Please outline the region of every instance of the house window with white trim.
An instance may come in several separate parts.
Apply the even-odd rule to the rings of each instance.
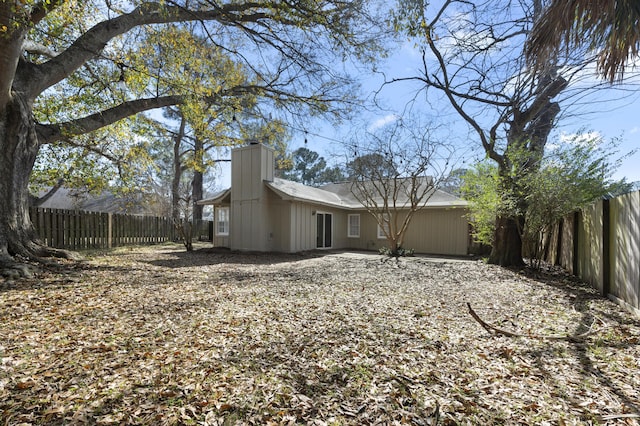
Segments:
[[[229,236],[229,207],[217,207],[216,235],[223,236]]]
[[[348,217],[348,237],[351,238],[356,238],[360,237],[360,214],[349,214]]]
[[[382,216],[382,222],[387,230],[389,229],[389,214],[387,213],[383,213]],[[383,229],[378,223],[377,230],[377,235],[378,239],[385,239],[387,238],[384,232],[383,233]]]

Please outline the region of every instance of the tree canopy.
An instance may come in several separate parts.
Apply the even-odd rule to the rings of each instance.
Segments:
[[[371,4],[364,1],[346,2],[339,0],[304,1],[293,4],[285,1],[179,2],[69,2],[58,0],[44,1],[0,2],[0,153],[0,166],[6,177],[0,184],[0,198],[8,200],[0,209],[0,267],[25,272],[25,267],[12,259],[16,255],[39,260],[42,256],[69,254],[46,248],[38,243],[27,213],[29,178],[40,149],[47,144],[86,144],[93,150],[93,138],[84,136],[106,129],[137,113],[182,104],[184,112],[202,117],[221,108],[233,111],[245,109],[245,103],[237,99],[251,96],[261,100],[264,109],[285,113],[292,117],[306,117],[315,113],[341,118],[351,109],[357,89],[352,78],[336,65],[349,58],[365,61],[373,60],[380,51],[381,30]],[[138,141],[132,137],[118,137],[118,141]]]
[[[301,147],[292,152],[292,163],[290,169],[282,171],[282,177],[293,181],[300,182],[306,185],[317,186],[324,184],[342,181],[345,179],[343,172],[339,166],[328,166],[326,160],[316,152],[305,147]]]
[[[563,50],[567,51],[585,46],[596,55],[598,72],[609,81],[622,80],[626,66],[636,58],[640,50],[640,32],[637,25],[640,20],[640,0],[608,0],[595,2],[587,0],[551,0],[544,12],[537,20],[527,41],[526,52],[529,61],[535,66],[540,66]]]

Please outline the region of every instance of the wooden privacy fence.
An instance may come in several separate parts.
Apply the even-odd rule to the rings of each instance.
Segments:
[[[131,244],[151,244],[174,240],[176,234],[171,218],[69,210],[42,208],[30,208],[31,219],[38,234],[43,243],[51,247],[69,249],[73,250],[95,248],[107,248]]]
[[[555,226],[550,235],[550,246],[545,260],[562,266],[570,272],[589,283],[603,294],[640,316],[640,190],[608,200],[601,200],[582,210],[564,218]]]

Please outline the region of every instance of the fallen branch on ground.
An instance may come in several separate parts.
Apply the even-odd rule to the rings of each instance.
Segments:
[[[526,334],[516,333],[498,328],[488,323],[481,319],[471,306],[469,302],[467,302],[468,309],[470,314],[484,329],[493,334],[497,334],[509,337],[523,337],[544,340],[549,340],[566,341],[576,343],[583,342],[587,336],[593,332],[593,326],[595,323],[595,318],[588,330],[584,333],[576,335],[546,335]]]

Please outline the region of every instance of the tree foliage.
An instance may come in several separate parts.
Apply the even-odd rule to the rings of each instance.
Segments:
[[[611,179],[620,158],[616,158],[617,141],[605,143],[600,136],[592,133],[575,134],[553,148],[542,158],[538,167],[525,170],[527,154],[511,151],[512,163],[519,165],[511,170],[511,180],[518,180],[518,189],[502,184],[503,177],[495,164],[485,161],[479,163],[464,176],[463,195],[471,204],[470,218],[474,227],[474,236],[478,241],[489,245],[493,244],[495,217],[502,216],[524,217],[523,226],[518,229],[525,246],[525,251],[532,260],[534,266],[538,265],[544,253],[543,238],[560,219],[600,198],[629,191],[632,187],[624,181]]]
[[[287,171],[282,174],[283,178],[302,183],[306,185],[314,186],[318,186],[329,183],[338,182],[344,180],[344,176],[339,166],[328,166],[326,160],[316,152],[304,147],[296,149],[292,154],[292,167]]]
[[[635,59],[640,51],[640,33],[637,28],[640,17],[640,0],[608,0],[595,2],[587,0],[552,0],[534,26],[526,46],[526,54],[529,61],[535,67],[558,55],[561,50],[571,50],[584,46],[597,55],[597,71],[609,81],[622,80],[627,65]]]

